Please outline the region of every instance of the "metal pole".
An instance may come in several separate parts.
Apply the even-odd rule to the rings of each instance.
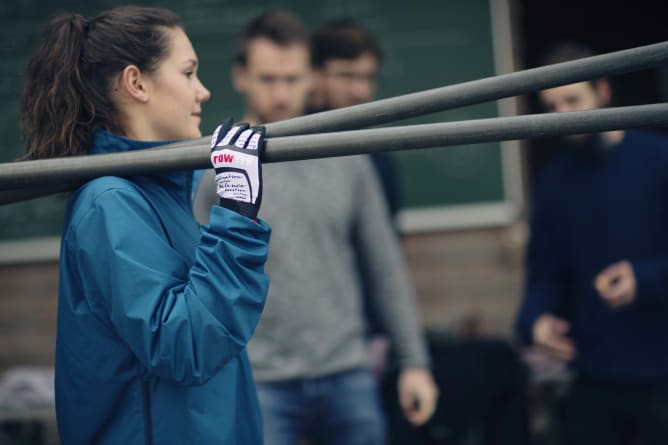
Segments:
[[[267,140],[263,162],[278,162],[389,151],[471,144],[486,142],[594,132],[631,128],[668,126],[668,103],[561,113],[549,113],[453,122],[371,129],[343,132],[271,138]],[[108,155],[95,155],[12,163],[0,165],[0,204],[60,192],[65,188],[71,189],[82,182],[103,175],[129,176],[162,171],[210,168],[208,143],[184,147],[182,143],[175,146],[158,150],[144,150]]]
[[[496,141],[514,140],[606,131],[629,128],[647,128],[668,126],[668,103],[632,106],[563,113],[548,113],[452,122],[349,131],[343,132],[283,137],[269,140],[264,159],[268,162],[280,162],[307,159],[362,154],[384,151],[392,151],[464,145]],[[210,168],[208,153],[205,168]]]
[[[515,96],[562,85],[603,77],[617,75],[649,68],[668,62],[668,41],[590,57],[481,79],[389,98],[349,107],[308,115],[273,123],[267,124],[267,136],[274,137],[312,133],[357,129],[480,103]]]
[[[267,137],[273,137],[360,128],[487,101],[607,75],[614,75],[655,66],[668,61],[668,41],[659,43],[537,68],[511,73],[376,101],[368,103],[267,124]],[[208,144],[209,137],[197,139],[168,146],[190,148]],[[101,167],[94,176],[89,174],[88,178],[106,174],[123,174],[107,172]],[[68,158],[64,163],[80,166],[76,158]],[[41,171],[41,178],[52,176],[52,171]],[[28,181],[17,180],[16,185],[28,185]],[[144,167],[140,165],[135,170],[129,167],[130,171],[139,171]],[[124,159],[122,154],[115,154],[119,159]],[[27,165],[37,165],[31,160]],[[55,173],[60,167],[53,167]],[[135,162],[130,157],[127,162]],[[0,164],[4,172],[7,169]],[[145,165],[149,169],[155,166]],[[180,168],[189,168],[185,164]]]
[[[357,129],[391,122],[519,95],[557,86],[608,76],[612,76],[654,67],[668,62],[668,41],[556,64],[509,73],[374,101],[362,104],[308,115],[266,124],[266,133],[268,137],[276,137]],[[199,145],[208,142],[209,136],[183,143],[185,146]]]

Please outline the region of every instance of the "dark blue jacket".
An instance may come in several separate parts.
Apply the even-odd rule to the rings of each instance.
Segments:
[[[525,342],[530,342],[533,323],[542,313],[560,314],[570,321],[577,356],[573,365],[583,374],[604,380],[624,382],[668,382],[668,138],[647,132],[627,131],[623,140],[615,146],[598,153],[570,153],[551,164],[540,178],[535,189],[531,221],[531,235],[527,256],[527,275],[524,299],[517,321],[518,333]],[[624,259],[631,260],[637,280],[636,302],[620,309],[612,309],[603,302],[594,289],[594,278],[603,269],[613,263]]]
[[[86,444],[261,444],[261,420],[251,372],[245,349],[261,315],[268,288],[268,278],[263,271],[268,252],[269,227],[217,206],[211,210],[211,224],[200,229],[191,212],[191,172],[176,172],[129,178],[104,177],[88,182],[70,196],[63,231],[61,249],[56,363],[56,401],[58,425],[62,442],[69,445]],[[159,144],[139,142],[98,131],[90,154],[116,152],[146,148]]]

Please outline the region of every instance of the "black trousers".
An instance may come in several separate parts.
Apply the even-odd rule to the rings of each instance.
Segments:
[[[668,445],[668,388],[648,385],[622,385],[607,383],[585,378],[577,378],[573,383],[564,401],[563,424],[563,433],[564,443],[568,445],[588,445],[595,444],[618,445]]]
[[[435,414],[425,426],[415,429],[405,420],[397,401],[396,374],[389,375],[383,386],[384,403],[388,418],[388,436],[390,445],[457,445],[461,444],[508,445],[527,445],[530,441],[527,393],[527,371],[508,342],[500,339],[458,339],[448,340],[431,338],[429,342],[434,376],[440,390],[439,400]]]

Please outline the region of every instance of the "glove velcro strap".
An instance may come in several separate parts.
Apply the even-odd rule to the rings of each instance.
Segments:
[[[257,215],[259,210],[259,206],[250,203],[242,202],[230,199],[224,198],[219,198],[220,206],[236,212],[242,215],[252,219],[257,219]]]

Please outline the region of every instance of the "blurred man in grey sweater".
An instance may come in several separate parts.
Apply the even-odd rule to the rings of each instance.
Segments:
[[[385,440],[384,420],[376,381],[370,371],[360,274],[364,275],[373,305],[393,344],[401,371],[399,394],[406,417],[416,425],[425,423],[434,411],[437,393],[429,368],[429,361],[411,288],[396,235],[389,221],[379,183],[367,156],[334,158],[263,165],[265,198],[260,216],[273,227],[267,271],[271,278],[269,296],[262,319],[248,347],[256,381],[264,422],[266,444],[296,445],[305,435],[318,444],[383,444]],[[234,87],[245,97],[246,111],[244,122],[262,124],[303,114],[311,82],[308,29],[295,17],[283,11],[272,11],[251,21],[240,38],[236,63],[233,69]],[[217,197],[207,194],[206,184],[195,200],[195,213],[202,223]],[[212,181],[213,177],[204,177],[203,184]]]

